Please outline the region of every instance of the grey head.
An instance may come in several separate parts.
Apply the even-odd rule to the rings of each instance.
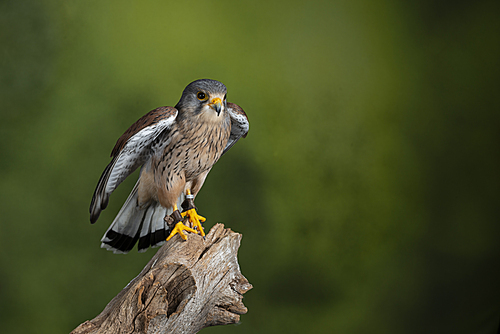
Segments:
[[[185,88],[180,99],[175,108],[179,110],[179,116],[189,114],[196,115],[205,112],[214,111],[219,116],[221,112],[226,109],[226,97],[227,89],[225,85],[219,81],[208,79],[201,79],[192,82]]]

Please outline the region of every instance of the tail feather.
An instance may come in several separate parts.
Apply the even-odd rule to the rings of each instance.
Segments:
[[[170,230],[164,219],[165,217],[173,212],[173,208],[166,208],[162,206],[158,202],[154,201],[145,206],[138,206],[138,181],[123,206],[101,240],[101,247],[116,253],[128,253],[138,241],[138,248],[139,252],[144,252],[150,247],[158,247],[164,244],[169,234]],[[178,206],[179,208],[185,197],[182,193],[178,200]]]
[[[101,247],[112,251],[115,253],[126,253],[130,251],[138,240],[138,231],[144,220],[144,213],[147,208],[141,209],[137,204],[137,183],[123,206],[101,240]]]
[[[139,252],[144,252],[150,247],[156,247],[160,246],[164,244],[168,235],[169,228],[164,219],[166,215],[167,209],[161,206],[158,202],[155,202],[150,205],[145,214],[145,218],[139,235],[139,239],[138,248]]]
[[[137,201],[138,197],[138,182],[134,188],[114,220],[106,232],[101,240],[101,247],[116,253],[127,253],[132,249],[139,239],[142,234],[149,235],[153,214],[157,211],[161,211],[162,207],[157,202],[153,202],[146,206],[139,206]],[[164,229],[169,227],[164,222],[164,216],[160,215],[159,219],[163,224]]]
[[[139,242],[138,241],[138,246],[139,252],[144,252],[150,247],[149,236],[151,233],[151,224],[147,222],[152,222],[152,217],[155,211],[154,206],[150,206],[147,210],[145,216],[145,218],[143,224],[141,228]]]

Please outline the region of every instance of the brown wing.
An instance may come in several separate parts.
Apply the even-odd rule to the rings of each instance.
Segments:
[[[165,107],[160,107],[149,112],[143,116],[132,125],[117,141],[111,153],[111,157],[115,157],[123,148],[129,139],[143,129],[149,126],[151,126],[169,117],[177,115],[177,109],[173,107],[163,106]]]
[[[169,131],[175,122],[177,114],[177,109],[170,107],[160,107],[148,113],[142,117],[129,128],[118,140],[112,151],[112,160],[105,169],[99,181],[94,193],[90,206],[91,222],[93,223],[98,219],[100,212],[107,207],[109,196],[124,179],[147,161],[157,148],[161,147],[161,141],[168,141]]]

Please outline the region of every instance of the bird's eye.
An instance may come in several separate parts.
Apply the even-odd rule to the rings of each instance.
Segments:
[[[197,94],[197,98],[202,101],[207,99],[206,94],[202,92],[198,92]]]
[[[225,94],[224,97],[224,102],[226,100],[227,94]]]

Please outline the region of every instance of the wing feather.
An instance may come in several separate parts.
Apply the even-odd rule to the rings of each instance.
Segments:
[[[228,102],[227,105],[228,110],[231,120],[231,130],[229,139],[224,150],[222,154],[226,153],[240,138],[244,138],[247,136],[249,129],[249,123],[248,118],[246,114],[241,107],[233,103]]]
[[[122,181],[132,173],[139,167],[144,164],[153,153],[153,147],[160,141],[168,141],[168,135],[171,128],[175,121],[178,111],[172,107],[161,107],[151,111],[142,117],[129,128],[118,140],[112,151],[112,161],[108,165],[101,176],[93,196],[90,207],[91,221],[93,223],[98,219],[100,212],[106,208],[110,195]]]

